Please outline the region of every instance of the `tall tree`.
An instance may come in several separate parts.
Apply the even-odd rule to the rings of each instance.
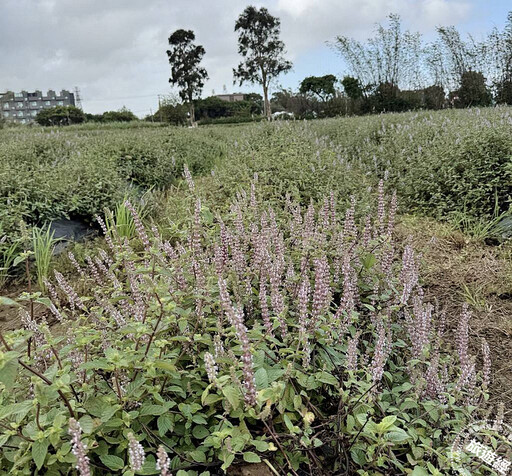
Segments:
[[[169,38],[169,42],[170,48],[167,53],[171,69],[170,83],[178,86],[181,99],[189,105],[190,119],[192,126],[195,122],[194,103],[194,99],[200,97],[204,83],[208,76],[206,69],[200,66],[201,61],[205,53],[203,46],[194,44],[195,36],[194,32],[189,30],[178,29]]]
[[[264,111],[268,119],[272,116],[268,94],[270,82],[281,74],[291,70],[292,63],[284,58],[285,50],[285,44],[279,39],[280,31],[280,20],[270,14],[268,10],[262,6],[259,10],[253,6],[248,6],[239,17],[235,25],[235,30],[238,34],[238,50],[244,59],[233,72],[236,81],[241,85],[245,82],[261,84],[263,88],[264,104]]]
[[[336,82],[336,77],[331,74],[320,77],[314,76],[306,77],[301,83],[299,91],[300,93],[305,94],[312,93],[318,96],[320,100],[325,102],[327,98],[335,96],[335,90],[334,85]]]
[[[463,39],[459,31],[453,26],[437,28],[438,40],[428,47],[429,52],[426,55],[426,64],[432,75],[434,80],[434,84],[440,85],[456,94],[456,89],[460,87],[463,76],[469,72],[479,72],[491,81],[495,75],[494,71],[495,67],[490,52],[490,43],[487,41],[476,41],[471,35],[467,35],[467,39]]]
[[[400,16],[393,14],[389,16],[389,24],[387,28],[381,24],[377,24],[374,36],[364,43],[348,37],[338,36],[332,45],[344,59],[351,70],[352,74],[359,80],[363,88],[376,87],[380,84],[387,84],[405,89],[421,87],[422,79],[420,74],[421,48],[421,34],[402,30]]]
[[[494,66],[494,70],[489,76],[495,91],[496,102],[501,103],[512,104],[512,11],[507,14],[507,20],[504,30],[500,31],[495,27],[488,36],[487,44],[488,42],[489,55]]]

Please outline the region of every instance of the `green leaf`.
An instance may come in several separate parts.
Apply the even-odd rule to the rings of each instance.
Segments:
[[[411,474],[411,476],[429,476],[430,473],[425,469],[421,467],[417,466],[416,466]]]
[[[286,426],[291,433],[297,433],[301,430],[296,426],[294,426],[291,420],[288,415],[289,414],[284,414],[283,416],[283,420]]]
[[[240,391],[237,387],[231,386],[227,386],[222,389],[222,391],[225,397],[226,397],[230,404],[233,408],[235,410],[237,409],[241,402],[241,395]]]
[[[229,452],[227,449],[224,449],[220,452],[219,457],[222,462],[223,460],[223,464],[221,467],[224,471],[231,465],[235,458],[234,454]]]
[[[160,436],[165,436],[166,433],[173,427],[173,423],[169,415],[165,414],[158,417],[157,421],[157,425]]]
[[[4,296],[0,296],[0,305],[9,306],[14,306],[18,307],[21,306],[21,305],[12,299]]]
[[[33,442],[32,447],[32,457],[36,465],[37,469],[41,469],[43,465],[46,458],[48,452],[49,442],[46,438],[43,440],[37,440]]]
[[[260,452],[264,452],[268,450],[269,449],[269,445],[266,441],[258,440],[252,440],[251,442],[256,449],[256,450]]]
[[[167,410],[165,406],[161,405],[157,405],[151,404],[149,405],[144,405],[140,408],[139,415],[140,416],[144,416],[151,415],[156,416],[164,414]]]
[[[202,399],[202,402],[204,406],[208,406],[221,400],[222,400],[222,396],[215,394],[209,394]]]
[[[200,425],[202,426],[195,426],[192,432],[194,438],[199,439],[203,439],[209,436],[210,432],[207,427]]]
[[[255,373],[255,379],[257,390],[260,390],[269,386],[269,381],[267,371],[263,368],[259,368]]]
[[[88,415],[84,415],[79,419],[79,423],[82,430],[85,434],[89,434],[92,432],[94,425],[93,419]]]
[[[315,378],[319,381],[330,385],[338,386],[339,384],[338,379],[332,375],[327,372],[323,371],[315,374]]]
[[[252,452],[244,452],[243,457],[244,461],[245,461],[249,463],[259,463],[261,462],[261,458],[256,453]]]
[[[195,415],[192,417],[192,421],[197,424],[206,424],[208,423],[204,416],[200,415]]]
[[[192,458],[195,461],[199,463],[205,463],[206,461],[206,456],[204,452],[199,450],[195,450],[189,453],[189,454]]]
[[[113,455],[105,454],[107,455],[100,455],[100,459],[103,464],[113,471],[120,470],[125,466],[123,459],[117,456]]]
[[[410,437],[403,429],[397,428],[385,434],[385,438],[390,441],[392,442],[396,442],[397,443],[402,442],[410,438]]]
[[[19,365],[17,360],[12,359],[6,362],[0,370],[0,383],[3,383],[6,388],[7,393],[8,392],[13,389],[13,388],[16,383],[16,378]]]
[[[121,405],[111,405],[113,406],[108,406],[104,408],[102,412],[100,417],[102,422],[105,423],[109,421],[121,407],[119,406]]]
[[[392,427],[397,418],[395,415],[391,415],[384,418],[383,419],[377,426],[377,430],[382,433],[383,432]]]

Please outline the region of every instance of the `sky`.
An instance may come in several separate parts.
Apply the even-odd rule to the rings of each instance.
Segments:
[[[494,27],[503,28],[508,11],[512,9],[512,0],[267,0],[251,2],[238,0],[0,0],[0,91],[79,89],[84,111],[95,113],[127,107],[141,117],[158,109],[158,96],[176,92],[168,83],[170,69],[166,53],[169,35],[178,28],[191,29],[196,33],[196,42],[203,45],[206,51],[204,64],[210,76],[203,89],[203,97],[222,93],[224,88],[229,92],[260,92],[259,85],[233,85],[232,69],[240,62],[234,25],[238,16],[248,4],[264,6],[281,19],[281,36],[286,45],[287,56],[294,64],[293,71],[280,77],[274,86],[296,89],[305,76],[331,74],[342,77],[347,71],[341,59],[327,44],[339,35],[363,40],[370,37],[376,23],[385,21],[389,13],[398,13],[402,18],[404,28],[422,33],[427,41],[435,38],[435,26],[455,25],[462,33],[472,33],[477,39]]]

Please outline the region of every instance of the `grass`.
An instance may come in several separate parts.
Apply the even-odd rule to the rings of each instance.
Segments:
[[[19,247],[17,242],[10,243],[12,244],[7,243],[0,253],[0,289],[3,289],[10,277],[11,267],[19,251]],[[1,244],[4,245],[4,243]]]
[[[45,282],[49,277],[55,245],[59,240],[54,238],[54,233],[48,225],[47,227],[41,228],[34,227],[32,230],[32,244],[34,256],[37,280],[38,286],[40,290],[46,290]]]

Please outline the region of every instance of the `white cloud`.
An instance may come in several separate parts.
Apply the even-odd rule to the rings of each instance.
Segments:
[[[142,114],[157,104],[156,94],[168,91],[169,67],[166,54],[168,34],[178,28],[189,28],[195,30],[197,41],[206,48],[205,62],[210,78],[203,91],[208,95],[213,88],[219,93],[225,84],[229,91],[239,87],[232,85],[232,69],[239,61],[233,23],[246,5],[238,0],[148,0],[0,0],[0,90],[81,88],[86,110],[97,112],[125,105]],[[471,13],[470,0],[281,0],[275,1],[265,0],[257,3],[265,6],[282,20],[282,33],[290,58],[299,63],[308,51],[317,49],[339,34],[367,38],[376,22],[383,21],[390,12],[402,14],[406,28],[428,31],[438,24],[455,24],[468,18]],[[333,65],[333,72],[337,72],[338,65]]]

